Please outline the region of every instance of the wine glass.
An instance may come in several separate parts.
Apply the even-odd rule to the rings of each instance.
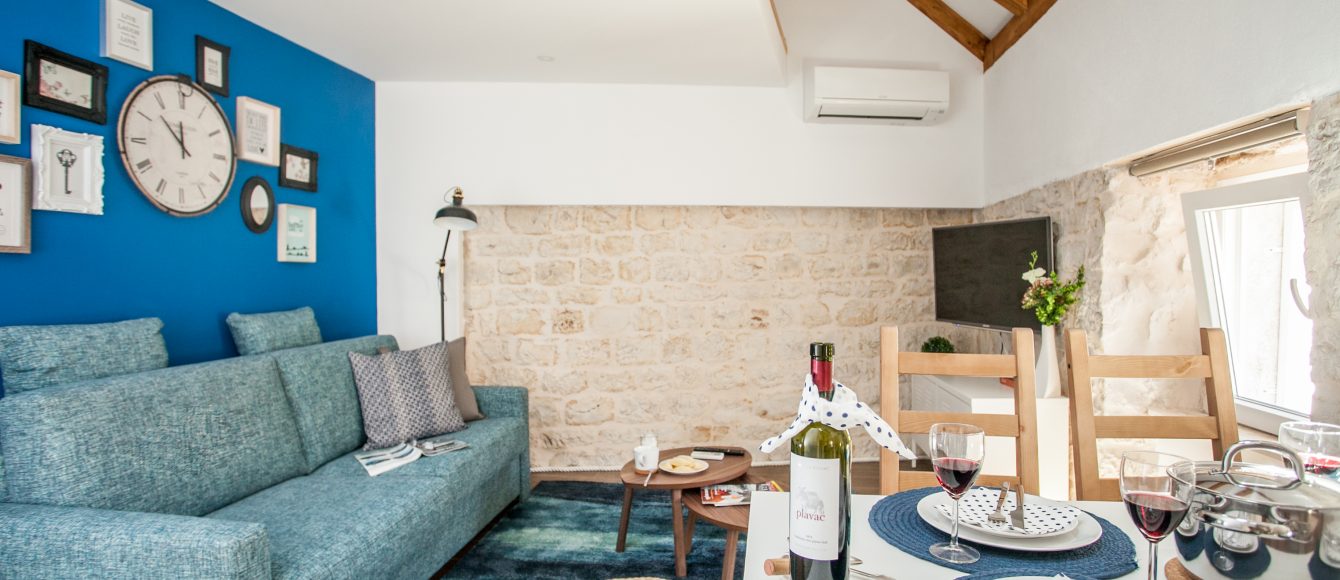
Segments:
[[[1323,423],[1298,421],[1282,423],[1279,430],[1279,443],[1296,452],[1303,461],[1307,472],[1320,476],[1335,477],[1340,473],[1340,426]]]
[[[971,488],[980,472],[984,453],[985,433],[981,428],[971,425],[955,423],[938,423],[931,426],[929,434],[933,470],[940,485],[954,501],[952,534],[950,542],[942,542],[931,546],[929,552],[937,558],[951,563],[966,564],[976,562],[981,556],[973,547],[959,544],[959,500]]]
[[[1191,496],[1195,486],[1195,465],[1185,458],[1170,454],[1151,451],[1130,451],[1122,455],[1119,484],[1123,500],[1132,519],[1141,533],[1149,542],[1148,580],[1156,580],[1158,564],[1157,549],[1159,542],[1169,535],[1180,525],[1190,506]]]

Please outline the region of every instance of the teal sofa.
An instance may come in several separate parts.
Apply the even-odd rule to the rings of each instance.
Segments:
[[[377,353],[378,347],[396,348],[393,337],[375,336],[49,387],[0,398],[0,453],[4,458],[4,501],[0,503],[0,578],[293,578],[429,578],[512,501],[524,500],[529,493],[528,399],[523,387],[481,387],[474,389],[485,417],[454,436],[471,444],[470,449],[420,460],[373,479],[351,456],[363,443],[362,421],[347,352]]]

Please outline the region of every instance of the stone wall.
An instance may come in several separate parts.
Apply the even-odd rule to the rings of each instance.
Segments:
[[[836,343],[835,377],[873,405],[878,401],[878,327],[894,324],[904,327],[904,349],[912,349],[943,326],[934,324],[930,253],[930,227],[970,222],[972,211],[711,207],[518,207],[477,207],[481,225],[465,238],[465,328],[470,341],[468,366],[473,383],[526,385],[531,389],[532,462],[539,467],[609,467],[623,464],[641,433],[655,431],[663,447],[709,443],[753,447],[786,426],[793,416],[808,364],[807,343],[820,339]],[[858,436],[857,457],[876,457],[870,438]],[[785,459],[784,451],[757,460]]]
[[[1340,222],[1340,93],[1315,101],[1308,131],[1311,199],[1304,203],[1306,247],[1305,258],[1308,282],[1311,287],[1310,306],[1313,317],[1312,377],[1316,388],[1313,403],[1313,420],[1340,423],[1340,229],[1336,229]]]

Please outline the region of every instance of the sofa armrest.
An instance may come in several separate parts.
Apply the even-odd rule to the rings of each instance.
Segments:
[[[0,576],[28,578],[173,578],[268,579],[271,575],[268,537],[265,528],[259,524],[164,514],[7,503],[0,503],[0,572]]]
[[[528,399],[528,390],[523,387],[499,386],[476,386],[472,388],[476,395],[480,410],[486,417],[515,417],[525,419],[529,418]]]

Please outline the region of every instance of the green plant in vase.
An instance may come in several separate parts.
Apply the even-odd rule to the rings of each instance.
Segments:
[[[1048,272],[1043,268],[1037,267],[1038,253],[1033,251],[1027,270],[1021,278],[1030,284],[1021,301],[1021,308],[1033,311],[1038,321],[1042,324],[1041,341],[1035,373],[1038,397],[1060,397],[1060,381],[1055,342],[1055,326],[1061,322],[1072,307],[1080,301],[1079,293],[1085,284],[1085,271],[1082,265],[1073,280],[1061,281],[1056,271]]]
[[[926,353],[952,353],[956,352],[955,346],[946,338],[942,336],[934,336],[925,341],[921,347],[921,352]]]

